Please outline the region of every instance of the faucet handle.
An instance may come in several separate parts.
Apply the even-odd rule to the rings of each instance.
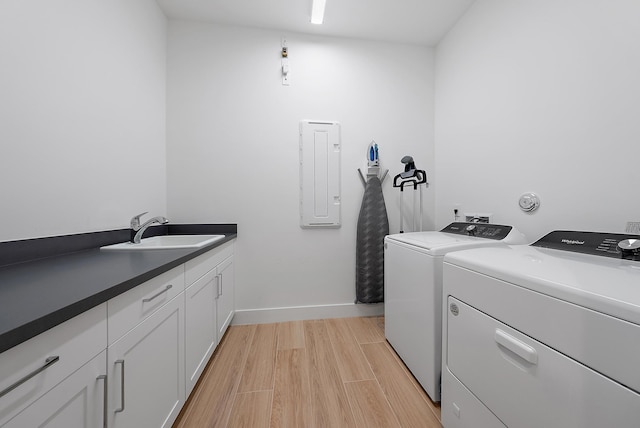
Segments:
[[[141,217],[149,212],[144,212],[142,213],[137,215],[131,218],[130,227],[135,230],[138,230],[140,226],[140,217]]]

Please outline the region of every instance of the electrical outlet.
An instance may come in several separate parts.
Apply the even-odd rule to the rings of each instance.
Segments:
[[[640,235],[640,222],[627,222],[626,228],[624,232],[637,235]]]
[[[492,223],[492,216],[494,216],[490,213],[465,213],[465,222],[471,222],[488,223]]]

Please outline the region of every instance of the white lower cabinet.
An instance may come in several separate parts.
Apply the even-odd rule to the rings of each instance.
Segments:
[[[218,294],[219,279],[214,269],[188,287],[185,292],[185,300],[186,330],[185,334],[186,346],[186,395],[189,395],[210,358],[217,344],[216,313],[215,300]]]
[[[218,295],[216,299],[217,313],[217,325],[218,333],[217,338],[219,342],[229,326],[235,312],[235,288],[234,261],[233,254],[226,259],[216,268],[219,279]]]
[[[179,413],[185,399],[184,344],[184,300],[182,293],[147,318],[108,348],[109,408],[110,427],[117,428],[170,427]]]
[[[96,379],[106,374],[105,348],[107,335],[106,304],[102,304],[59,325],[0,354],[0,426],[21,427],[49,426],[54,427],[102,427],[104,381]],[[66,421],[85,421],[67,425]]]
[[[107,379],[105,375],[106,351],[102,352],[8,422],[4,427],[11,428],[44,427],[48,428],[95,427],[106,427],[107,409],[106,395],[107,391]]]
[[[233,242],[229,242],[188,262],[158,276],[92,309],[0,354],[0,427],[13,428],[39,427],[58,428],[146,428],[171,427],[232,319],[234,312],[234,281]]]
[[[186,308],[186,397],[190,394],[216,347],[229,325],[235,312],[234,294],[235,286],[233,255],[233,241],[217,249],[204,254],[186,263],[185,268],[185,282],[187,288],[185,294]]]

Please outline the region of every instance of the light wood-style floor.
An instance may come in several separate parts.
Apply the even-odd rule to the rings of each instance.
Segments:
[[[174,425],[181,428],[228,427],[251,427],[332,428],[336,427],[391,428],[396,427],[441,428],[439,405],[432,403],[384,338],[384,317],[364,317],[239,326],[230,327]]]

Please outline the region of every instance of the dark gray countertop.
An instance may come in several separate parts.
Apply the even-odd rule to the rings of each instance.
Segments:
[[[225,233],[225,238],[210,245],[196,249],[153,250],[149,251],[106,251],[95,248],[57,256],[0,267],[0,353],[7,350],[130,289],[195,257],[236,238],[238,233]]]

